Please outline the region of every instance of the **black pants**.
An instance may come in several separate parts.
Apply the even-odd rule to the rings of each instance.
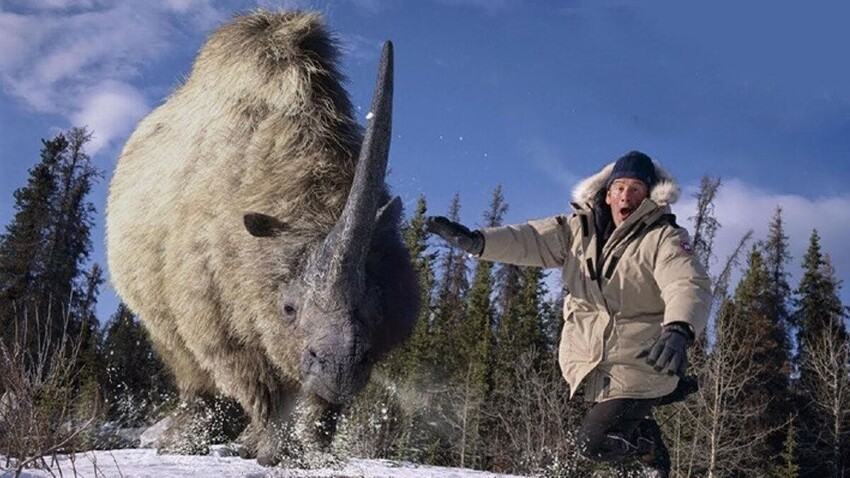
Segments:
[[[652,417],[653,407],[682,401],[700,388],[696,376],[681,376],[674,392],[662,397],[653,399],[617,399],[595,403],[583,420],[578,439],[579,449],[584,456],[594,461],[615,462],[630,458],[636,458],[644,464],[669,474],[670,460],[659,426]]]
[[[669,474],[670,464],[669,455],[662,439],[660,428],[652,416],[652,408],[659,403],[659,399],[616,399],[594,404],[583,420],[579,435],[579,449],[586,458],[601,462],[616,462],[628,459],[638,459],[642,463]]]
[[[615,399],[607,401],[595,403],[584,418],[579,433],[579,449],[584,456],[595,461],[610,462],[619,461],[635,454],[637,444],[633,439],[640,423],[650,415],[655,400],[625,399]]]

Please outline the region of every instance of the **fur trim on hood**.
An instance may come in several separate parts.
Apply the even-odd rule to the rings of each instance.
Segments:
[[[681,191],[678,183],[673,176],[662,167],[657,161],[653,160],[657,176],[659,180],[651,190],[649,196],[651,200],[660,206],[665,206],[673,204],[678,200]],[[611,162],[600,171],[589,177],[579,182],[577,186],[573,189],[573,201],[579,204],[585,204],[593,202],[600,190],[605,189],[607,180],[613,169],[616,162]]]

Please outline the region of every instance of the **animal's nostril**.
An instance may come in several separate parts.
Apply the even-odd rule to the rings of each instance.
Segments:
[[[313,348],[308,348],[305,353],[301,361],[301,374],[310,374],[318,372],[322,369],[322,365],[321,360],[316,352]]]

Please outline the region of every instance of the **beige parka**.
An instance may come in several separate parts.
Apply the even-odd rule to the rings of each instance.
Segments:
[[[675,389],[679,377],[659,373],[635,355],[658,337],[665,323],[686,322],[698,336],[705,329],[711,302],[710,281],[705,269],[694,256],[687,231],[677,226],[669,206],[678,199],[679,189],[676,181],[654,161],[659,182],[651,189],[649,196],[612,234],[598,255],[593,201],[606,182],[614,163],[579,184],[574,191],[573,214],[483,230],[485,247],[479,259],[521,265],[561,268],[563,281],[568,293],[564,303],[564,324],[559,349],[559,361],[563,376],[570,386],[572,397],[583,384],[585,400],[597,402],[617,398],[657,398],[668,394]]]

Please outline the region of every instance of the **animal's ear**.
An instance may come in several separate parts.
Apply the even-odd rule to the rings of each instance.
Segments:
[[[287,224],[272,216],[259,213],[246,213],[243,217],[244,226],[250,234],[255,237],[276,237],[289,228]]]
[[[401,218],[402,212],[402,204],[400,196],[397,196],[377,210],[375,220],[375,230],[382,230],[385,228],[397,228]]]

